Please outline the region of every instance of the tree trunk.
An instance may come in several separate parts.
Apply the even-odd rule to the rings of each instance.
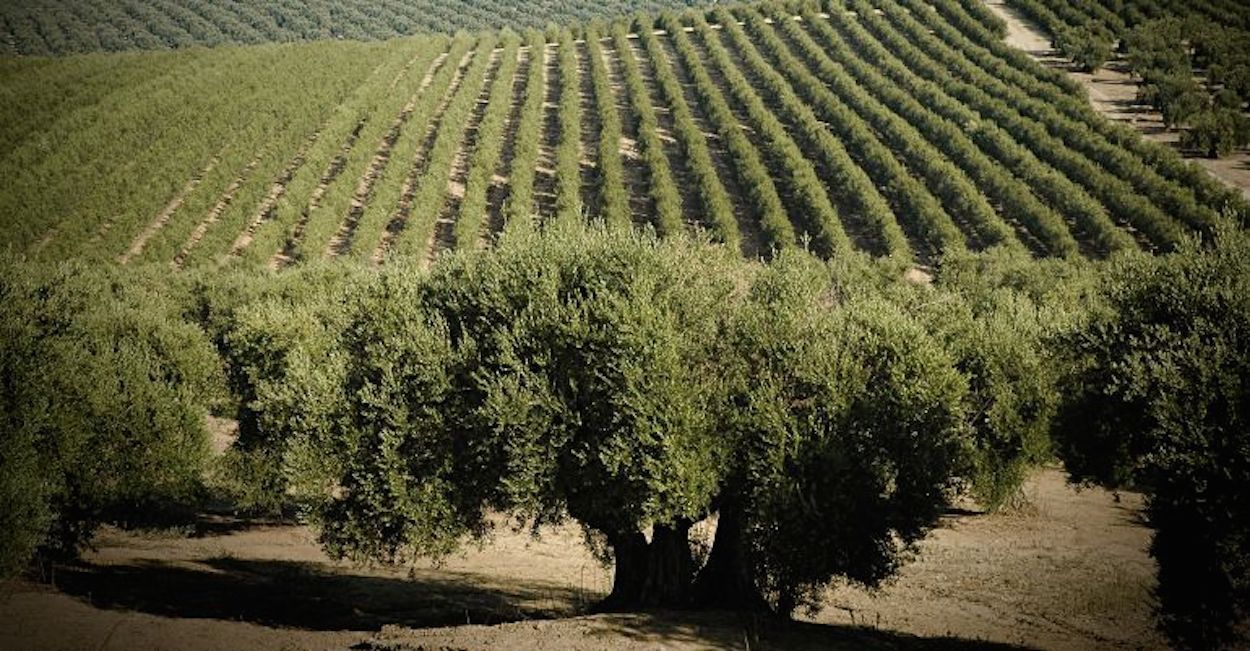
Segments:
[[[648,544],[642,533],[636,531],[623,534],[612,535],[608,537],[613,552],[614,564],[613,586],[610,594],[594,608],[597,612],[618,612],[639,609],[644,584],[646,577]]]
[[[674,525],[655,525],[652,540],[648,543],[640,531],[608,536],[615,561],[612,593],[594,608],[600,612],[618,612],[662,608],[684,608],[689,606],[692,571],[692,563],[688,535],[692,523],[682,520]]]
[[[756,585],[743,542],[743,520],[741,508],[735,500],[727,499],[721,506],[714,541],[706,564],[697,577],[692,588],[692,595],[695,607],[760,612],[772,611]]]

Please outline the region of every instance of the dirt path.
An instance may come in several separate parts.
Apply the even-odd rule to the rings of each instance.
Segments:
[[[129,247],[118,259],[119,264],[125,265],[134,257],[141,254],[146,245],[172,218],[188,197],[198,186],[201,182],[219,163],[222,152],[217,152],[196,175],[192,177],[155,218],[138,234]],[[52,238],[46,237],[47,242]],[[41,242],[41,247],[46,244]]]
[[[207,516],[191,529],[193,536],[106,530],[81,566],[57,568],[54,587],[25,581],[9,582],[0,589],[0,649],[348,649],[599,649],[809,648],[813,649],[996,648],[973,640],[1050,649],[1163,648],[1149,611],[1155,568],[1146,553],[1150,532],[1137,523],[1141,497],[1092,489],[1077,492],[1065,484],[1060,471],[1047,469],[1025,484],[1026,505],[1014,512],[986,515],[963,513],[950,516],[919,547],[917,558],[877,593],[846,587],[834,588],[824,608],[801,623],[782,625],[715,613],[602,616],[574,616],[609,589],[609,574],[587,551],[577,526],[546,529],[537,541],[499,522],[492,543],[448,558],[440,567],[421,562],[409,568],[358,567],[326,558],[307,527]]]
[[[1025,51],[1044,65],[1065,69],[1087,89],[1093,107],[1109,119],[1131,125],[1145,138],[1172,146],[1184,155],[1179,146],[1179,132],[1168,130],[1164,127],[1161,114],[1137,102],[1138,81],[1129,74],[1127,64],[1122,60],[1113,60],[1094,74],[1072,71],[1070,62],[1061,56],[1041,28],[1005,4],[1004,0],[984,0],[991,10],[1005,21],[1008,27],[1007,43]],[[1185,155],[1186,159],[1198,164],[1215,177],[1240,191],[1250,200],[1250,149],[1242,148],[1222,160]]]

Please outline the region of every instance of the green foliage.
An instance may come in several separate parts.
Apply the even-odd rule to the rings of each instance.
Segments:
[[[332,554],[391,562],[448,554],[464,542],[490,533],[490,512],[501,511],[533,527],[569,516],[607,539],[625,568],[629,542],[651,528],[688,548],[683,531],[717,509],[737,508],[752,584],[782,613],[817,600],[823,587],[839,577],[875,584],[896,570],[904,551],[929,528],[957,485],[966,482],[991,505],[1010,494],[1046,450],[1043,436],[1054,393],[1038,341],[1052,317],[1024,289],[992,294],[971,286],[968,298],[946,291],[940,308],[897,284],[898,269],[872,265],[852,255],[829,267],[798,251],[783,255],[767,269],[742,261],[733,250],[679,239],[662,243],[615,229],[589,231],[557,227],[506,234],[492,252],[461,252],[441,260],[428,277],[402,261],[354,279],[310,274],[204,311],[208,323],[225,323],[220,339],[246,426],[230,461],[240,479],[265,478],[242,494],[259,507],[300,499]]]
[[[1243,234],[1223,229],[1211,251],[1189,246],[1182,254],[1160,258],[1129,256],[1113,266],[1103,285],[1107,305],[1068,341],[1074,368],[1065,383],[1065,401],[1055,430],[1059,451],[1073,479],[1114,487],[1133,486],[1148,493],[1147,515],[1156,532],[1151,552],[1160,565],[1158,593],[1162,629],[1176,645],[1188,648],[1213,648],[1234,643],[1238,626],[1250,612],[1250,529],[1250,509],[1245,498],[1250,492],[1250,392],[1245,381],[1250,374],[1250,240]]]
[[[1056,46],[1083,69],[1088,72],[1096,72],[1110,58],[1112,51],[1112,43],[1107,37],[1088,27],[1065,28],[1056,35]]]
[[[1189,128],[1181,134],[1181,143],[1183,147],[1200,150],[1209,157],[1216,158],[1227,156],[1236,149],[1250,144],[1250,120],[1238,110],[1226,108],[1217,108],[1200,112],[1189,120]]]
[[[702,516],[715,486],[717,456],[707,402],[711,375],[707,366],[725,299],[735,291],[727,251],[714,255],[685,243],[660,248],[625,233],[575,237],[558,227],[546,236],[509,235],[491,255],[450,257],[426,281],[402,265],[384,272],[374,287],[356,299],[344,338],[347,367],[344,429],[324,452],[342,461],[335,494],[313,511],[331,550],[345,555],[393,560],[409,554],[437,554],[452,550],[463,537],[485,533],[488,506],[545,521],[565,512],[605,534],[632,531],[676,518]]]
[[[196,494],[208,451],[205,417],[210,404],[222,395],[217,361],[203,331],[180,320],[178,305],[166,299],[152,277],[126,276],[74,265],[46,268],[29,266],[25,261],[6,259],[0,266],[0,295],[6,307],[0,318],[0,415],[5,439],[0,450],[0,494],[4,524],[0,538],[0,567],[6,575],[22,569],[37,551],[56,557],[73,557],[102,521],[134,522],[142,519],[154,506],[190,499]]]
[[[936,294],[923,296],[917,310],[956,360],[956,366],[969,382],[964,414],[974,440],[970,467],[964,476],[972,495],[988,508],[996,508],[1015,495],[1028,471],[1051,458],[1049,431],[1059,400],[1057,365],[1053,352],[1053,342],[1081,324],[1092,293],[1090,278],[1078,265],[1035,260],[1007,251],[944,258]]]
[[[687,7],[696,4],[695,0],[620,0],[609,3],[558,2],[538,4],[516,0],[419,0],[407,3],[312,0],[295,4],[280,3],[269,6],[241,4],[225,0],[190,0],[172,5],[148,0],[123,7],[107,0],[54,0],[37,4],[0,4],[0,55],[53,55],[141,49],[157,49],[329,39],[380,40],[415,34],[442,33],[451,34],[461,30],[480,31],[504,28],[525,29],[631,15],[637,11]]]
[[[729,403],[723,434],[736,454],[730,481],[745,514],[743,534],[750,565],[760,586],[778,611],[788,615],[798,606],[818,604],[831,580],[840,577],[874,586],[897,569],[902,552],[934,524],[968,447],[960,410],[966,385],[940,344],[902,310],[879,298],[831,296],[817,269],[801,261],[784,259],[756,279],[751,300],[735,321],[729,336],[734,361],[726,377]]]
[[[279,275],[231,274],[214,278],[204,277],[194,289],[191,317],[202,324],[214,342],[223,365],[239,427],[239,438],[217,463],[216,483],[243,511],[279,513],[301,498],[292,481],[307,483],[306,475],[315,476],[316,458],[306,455],[310,442],[328,434],[342,409],[341,380],[344,364],[337,339],[347,320],[342,297],[372,277],[371,272],[351,267],[313,265]]]

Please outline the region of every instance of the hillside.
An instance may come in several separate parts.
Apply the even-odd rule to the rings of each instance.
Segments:
[[[13,145],[0,161],[3,247],[38,258],[79,257],[121,263],[270,265],[344,256],[377,262],[397,253],[430,257],[442,250],[480,246],[507,225],[597,218],[618,226],[653,227],[662,235],[698,228],[752,257],[799,244],[827,257],[854,250],[927,264],[945,251],[1017,248],[1042,256],[1105,256],[1120,249],[1171,250],[1188,233],[1210,231],[1226,211],[1246,213],[1244,200],[1177,154],[1097,115],[1075,81],[1002,44],[992,27],[955,0],[849,0],[819,12],[773,4],[618,23],[612,29],[422,37],[375,43],[324,43],[3,62],[6,89],[0,131]]]

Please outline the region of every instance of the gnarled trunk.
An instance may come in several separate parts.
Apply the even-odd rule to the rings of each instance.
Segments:
[[[692,562],[688,538],[691,522],[680,521],[674,525],[655,525],[650,543],[640,531],[607,536],[615,559],[615,566],[612,593],[595,607],[599,612],[632,611],[655,608],[684,608],[690,605]]]
[[[740,506],[733,500],[725,500],[720,509],[716,532],[706,565],[700,571],[692,587],[693,604],[700,608],[763,612],[772,610],[758,589],[746,553],[743,536],[743,518]]]

